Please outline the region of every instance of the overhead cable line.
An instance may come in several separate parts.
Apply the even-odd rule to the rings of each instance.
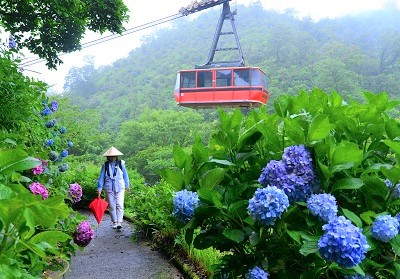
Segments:
[[[172,21],[184,16],[185,15],[183,15],[179,13],[149,22],[135,27],[130,28],[124,31],[120,34],[113,34],[93,40],[82,44],[81,49],[83,49],[103,43],[114,39],[120,38],[126,35],[144,30],[145,29],[153,27],[157,25]],[[28,67],[45,61],[45,59],[40,58],[36,58],[25,62],[21,62],[19,66],[24,67]],[[63,56],[61,55],[69,54],[64,52],[63,52],[58,55],[59,56]]]

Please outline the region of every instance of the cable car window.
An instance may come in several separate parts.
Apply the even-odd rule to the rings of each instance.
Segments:
[[[197,87],[212,87],[212,72],[210,71],[199,71],[198,74],[198,78],[197,83],[198,81]]]
[[[181,88],[195,88],[196,86],[196,73],[194,72],[181,72]]]
[[[235,69],[234,72],[234,86],[249,86],[250,82],[250,74],[248,69]]]
[[[216,73],[216,85],[217,87],[232,86],[232,71],[230,70],[217,70]]]
[[[267,88],[267,79],[265,74],[259,70],[257,69],[253,69],[250,71],[251,75],[251,85],[254,86],[258,86],[262,85],[265,88]]]

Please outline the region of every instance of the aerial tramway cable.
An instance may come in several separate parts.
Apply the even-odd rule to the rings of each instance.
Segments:
[[[149,28],[171,21],[172,21],[185,16],[179,13],[149,22],[135,27],[130,28],[126,30],[120,34],[113,34],[93,40],[86,43],[83,43],[81,49],[83,49],[103,43],[112,40],[123,37],[123,36],[128,35],[132,33],[138,32],[143,30]],[[45,59],[40,58],[36,58],[20,63],[20,67],[28,67],[45,61]],[[59,56],[63,55],[68,54],[63,52],[58,55]]]

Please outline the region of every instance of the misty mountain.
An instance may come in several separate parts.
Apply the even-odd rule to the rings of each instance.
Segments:
[[[301,90],[308,90],[317,87],[328,92],[337,91],[348,99],[352,98],[359,99],[363,90],[377,93],[385,91],[392,97],[396,97],[400,88],[398,77],[400,73],[400,12],[391,5],[382,10],[334,19],[326,19],[315,22],[310,19],[298,19],[292,11],[281,13],[263,10],[260,3],[256,3],[249,7],[238,5],[235,23],[247,65],[261,67],[269,77],[271,101],[267,106],[272,106],[273,99],[280,94],[295,94]],[[147,108],[187,110],[176,105],[173,98],[173,90],[177,71],[190,68],[206,62],[220,13],[219,9],[212,9],[201,14],[195,19],[181,18],[173,22],[172,28],[164,28],[142,38],[143,44],[130,52],[128,57],[117,61],[111,65],[95,69],[93,60],[88,59],[86,66],[71,69],[66,79],[64,95],[82,108],[98,108],[103,116],[103,126],[118,130],[121,120],[136,119]]]

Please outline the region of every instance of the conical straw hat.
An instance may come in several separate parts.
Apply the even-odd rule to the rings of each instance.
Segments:
[[[122,153],[114,147],[113,146],[102,155],[108,157],[113,156],[119,156],[124,154]]]

